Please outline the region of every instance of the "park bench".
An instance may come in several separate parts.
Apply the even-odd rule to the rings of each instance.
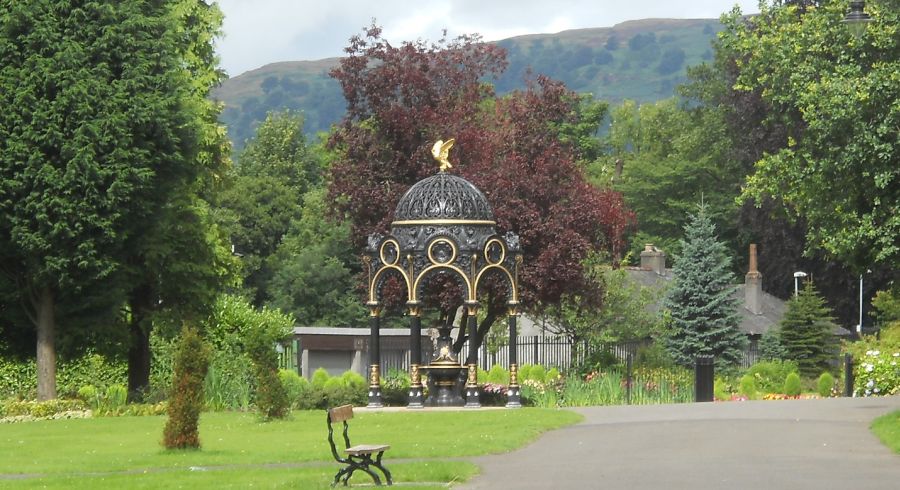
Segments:
[[[390,445],[377,445],[367,444],[351,446],[348,434],[348,420],[353,418],[353,405],[345,405],[327,410],[328,438],[334,458],[339,463],[347,465],[338,471],[332,484],[334,487],[342,478],[345,487],[354,471],[359,470],[363,471],[372,477],[376,485],[381,485],[381,480],[377,473],[370,468],[371,465],[380,470],[385,475],[388,486],[393,484],[391,474],[382,464],[382,458],[385,451],[389,449]],[[343,437],[346,457],[341,457],[335,444],[332,424],[343,422]]]

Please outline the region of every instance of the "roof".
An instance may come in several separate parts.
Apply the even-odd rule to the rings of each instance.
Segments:
[[[757,315],[753,313],[744,306],[744,284],[739,284],[734,294],[739,303],[738,311],[741,319],[739,328],[748,335],[761,335],[778,326],[784,315],[785,307],[785,301],[763,291],[761,297],[762,313]],[[666,269],[665,275],[659,275],[655,271],[645,270],[635,267],[626,268],[628,277],[646,287],[658,290],[663,290],[671,284],[675,277],[674,270]],[[651,306],[654,311],[661,309],[661,301]]]

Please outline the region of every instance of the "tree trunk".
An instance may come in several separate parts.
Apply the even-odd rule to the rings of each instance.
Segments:
[[[150,335],[152,327],[151,323],[145,320],[152,307],[154,296],[150,287],[138,287],[132,293],[129,301],[131,313],[131,317],[129,322],[130,342],[128,356],[128,401],[133,402],[141,401],[142,396],[148,390],[151,364]]]
[[[55,314],[54,309],[54,298],[52,290],[48,287],[43,287],[39,293],[35,307],[36,312],[37,342],[36,350],[37,376],[37,397],[39,401],[55,399],[57,395],[56,388]]]

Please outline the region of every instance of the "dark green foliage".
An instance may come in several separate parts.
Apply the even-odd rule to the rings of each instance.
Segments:
[[[785,359],[787,355],[787,351],[781,343],[779,330],[773,329],[762,335],[758,345],[760,358],[761,360],[770,361]]]
[[[174,362],[174,374],[167,412],[168,416],[163,435],[163,444],[168,449],[199,448],[199,417],[203,407],[203,381],[207,373],[210,357],[210,349],[194,328],[185,326],[182,331]]]
[[[837,345],[833,335],[835,325],[832,320],[831,311],[817,291],[811,281],[807,281],[800,293],[788,301],[785,314],[780,324],[780,341],[786,351],[786,358],[796,361],[802,374],[811,378],[830,368],[829,361],[835,357]]]
[[[784,394],[791,396],[799,396],[801,392],[801,383],[800,376],[796,373],[789,373],[785,379],[784,386]]]
[[[817,390],[818,394],[822,397],[831,397],[834,389],[835,382],[834,378],[832,374],[828,372],[823,372],[819,377],[817,381]]]
[[[734,364],[741,358],[746,339],[739,329],[738,303],[734,296],[733,276],[730,270],[730,261],[723,243],[718,241],[715,235],[715,228],[707,213],[706,207],[701,205],[696,215],[692,216],[690,224],[685,227],[686,237],[681,243],[682,252],[676,261],[674,269],[675,279],[664,300],[664,307],[668,310],[670,321],[667,339],[667,346],[676,363],[683,366],[693,366],[697,355],[711,355],[715,357],[716,366],[721,369]]]

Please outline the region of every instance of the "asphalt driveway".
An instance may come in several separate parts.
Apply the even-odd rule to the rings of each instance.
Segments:
[[[900,457],[881,444],[868,428],[872,420],[885,413],[900,409],[900,396],[876,398],[853,398],[684,404],[674,405],[594,407],[575,410],[586,417],[582,423],[545,434],[529,446],[508,454],[481,457],[474,460],[482,469],[482,474],[459,489],[737,489],[854,489],[900,489]]]

